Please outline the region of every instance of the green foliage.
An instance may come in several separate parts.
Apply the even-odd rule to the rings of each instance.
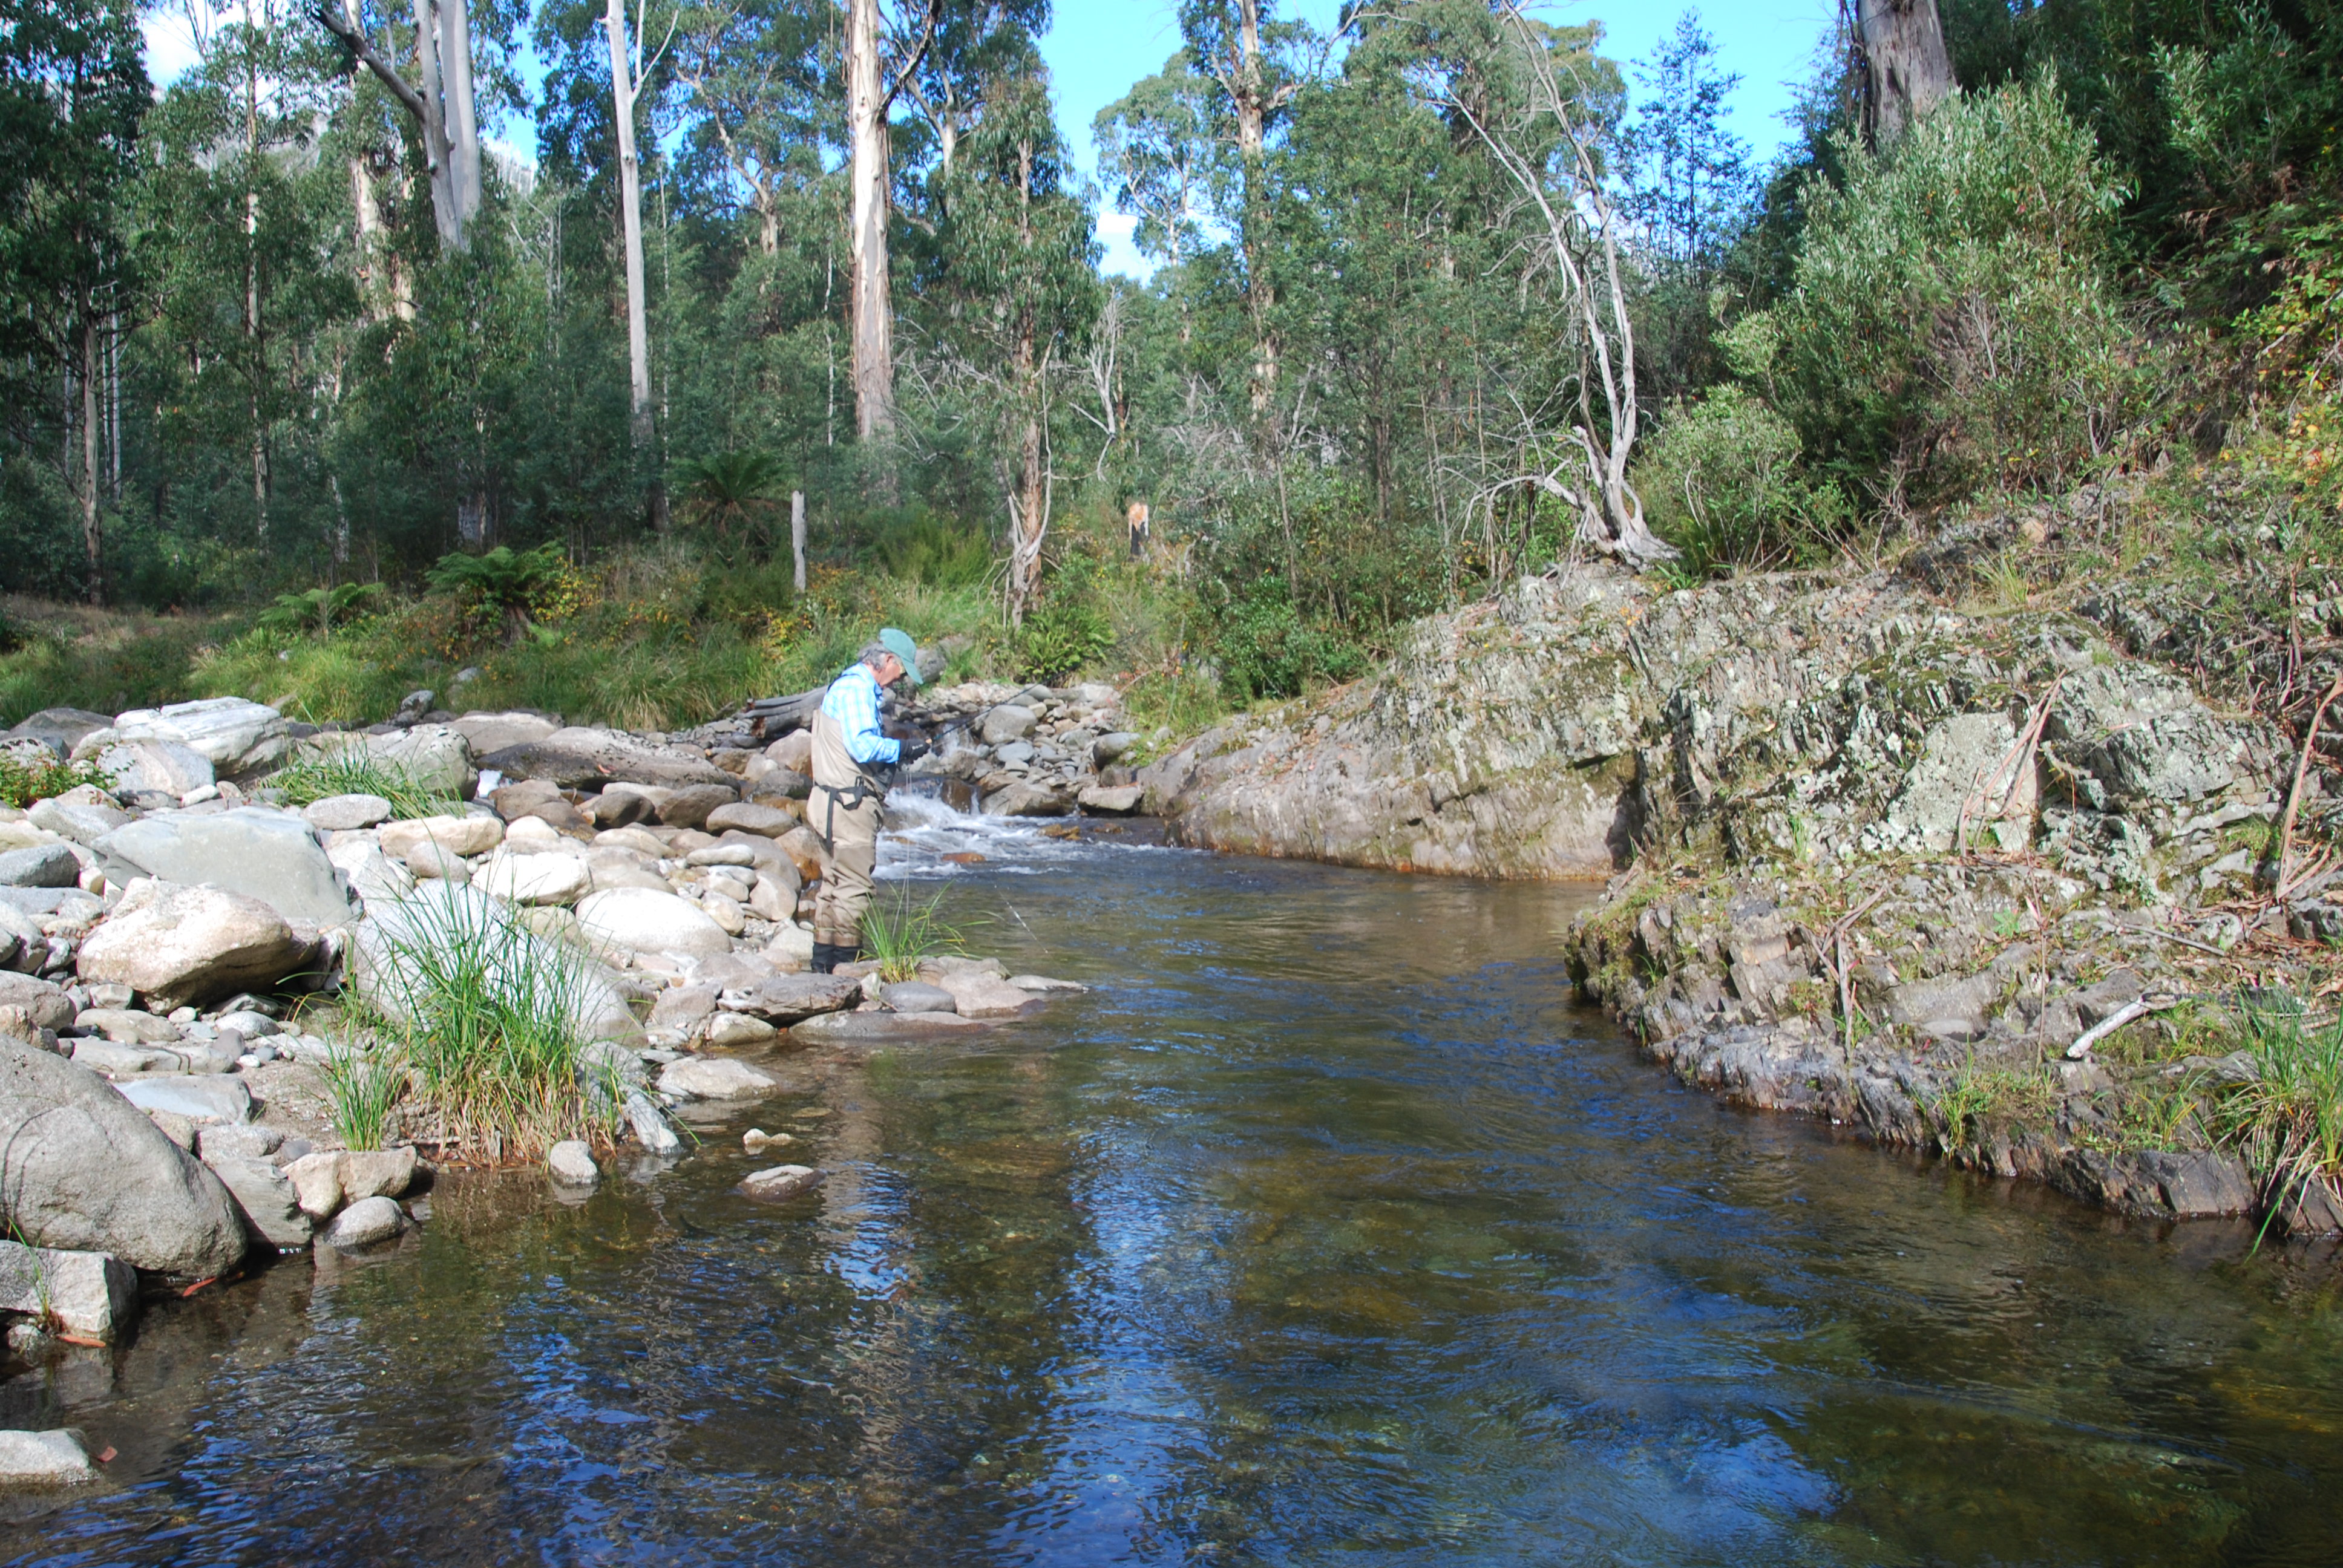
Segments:
[[[461,812],[462,803],[436,796],[410,772],[358,744],[336,750],[306,747],[293,761],[266,778],[266,786],[281,791],[287,804],[301,807],[336,795],[373,794],[391,802],[394,818],[410,819]]]
[[[1745,388],[1727,383],[1696,404],[1676,407],[1644,448],[1634,476],[1654,529],[1684,553],[1677,566],[1690,582],[1735,569],[1819,565],[1836,552],[1854,525],[1855,510],[1834,483],[1811,477],[1800,467],[1801,442],[1789,423]]]
[[[1365,669],[1366,653],[1337,629],[1306,623],[1285,595],[1283,580],[1274,577],[1262,579],[1252,593],[1232,602],[1219,619],[1210,646],[1222,663],[1223,686],[1240,700],[1295,696],[1321,683],[1351,679]]]
[[[272,608],[255,619],[256,628],[272,635],[287,637],[314,631],[322,635],[363,615],[385,592],[384,585],[377,583],[347,583],[277,595]]]
[[[1087,584],[1060,583],[1046,601],[1031,612],[1011,635],[1013,658],[1020,679],[1054,685],[1102,658],[1115,645],[1114,631],[1107,618],[1085,590]]]
[[[2252,1059],[2257,1072],[2253,1081],[2216,1090],[2210,1121],[2217,1138],[2242,1153],[2264,1184],[2274,1208],[2314,1181],[2343,1191],[2343,1016],[2314,1017],[2298,998],[2279,992],[2247,995],[2237,1008],[2237,1043]]]
[[[2113,452],[2144,413],[2150,381],[2107,256],[2123,186],[2047,79],[1948,101],[1884,156],[1845,143],[1844,184],[1812,183],[1803,196],[1809,210],[1789,296],[1773,307],[1763,331],[1774,352],[1748,368],[1817,460],[1846,472],[1883,477],[1924,499],[2066,484]]]
[[[114,781],[113,773],[94,760],[74,762],[58,759],[44,747],[37,750],[28,746],[0,751],[0,804],[22,809],[41,799],[59,795],[85,784],[109,789]]]
[[[938,588],[962,588],[982,584],[994,571],[993,549],[981,532],[932,513],[922,511],[881,521],[871,553],[890,577]]]
[[[501,545],[477,556],[453,552],[441,558],[425,575],[432,589],[444,593],[474,595],[482,601],[524,616],[537,608],[547,596],[559,588],[568,574],[568,565],[559,546],[548,544],[523,553]]]
[[[921,959],[962,950],[966,941],[959,927],[944,920],[940,913],[942,895],[938,893],[922,901],[915,899],[908,886],[894,896],[875,898],[864,913],[862,935],[863,946],[878,965],[881,980],[893,982],[915,979]]]
[[[678,466],[679,487],[689,518],[728,546],[737,532],[744,541],[773,543],[773,520],[789,490],[787,467],[776,454],[757,447],[719,452]]]
[[[397,1104],[407,1090],[407,1073],[393,1050],[367,1049],[353,1037],[331,1046],[320,1068],[331,1110],[330,1125],[351,1151],[381,1149],[393,1128]]]

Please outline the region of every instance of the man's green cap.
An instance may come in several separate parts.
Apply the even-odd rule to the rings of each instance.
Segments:
[[[917,666],[918,651],[914,640],[905,632],[894,628],[886,628],[880,633],[879,641],[895,655],[903,667],[906,678],[915,688],[923,684]]]

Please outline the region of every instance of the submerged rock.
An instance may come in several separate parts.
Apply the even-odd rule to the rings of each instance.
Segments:
[[[770,1075],[738,1060],[714,1057],[689,1057],[668,1065],[661,1072],[657,1085],[663,1093],[681,1099],[755,1099],[777,1091],[780,1083]]]
[[[548,1173],[557,1183],[576,1188],[589,1188],[598,1184],[600,1174],[588,1144],[581,1141],[571,1140],[557,1142],[548,1151],[547,1162]]]
[[[785,1165],[752,1173],[738,1184],[738,1190],[749,1198],[763,1201],[781,1201],[799,1196],[820,1186],[826,1178],[822,1171],[797,1165]]]
[[[407,1218],[397,1203],[389,1198],[377,1196],[357,1201],[339,1211],[323,1238],[337,1249],[347,1251],[362,1249],[397,1238],[407,1227]]]
[[[97,1473],[87,1453],[82,1434],[76,1428],[39,1432],[0,1430],[0,1486],[39,1487],[78,1484],[93,1481]]]

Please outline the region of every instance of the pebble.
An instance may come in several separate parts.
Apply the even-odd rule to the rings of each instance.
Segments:
[[[794,1136],[787,1132],[769,1133],[760,1129],[752,1128],[743,1134],[742,1143],[747,1150],[753,1151],[770,1146],[787,1145],[795,1141]]]
[[[555,1143],[548,1152],[547,1162],[548,1172],[554,1181],[564,1185],[577,1187],[592,1187],[599,1181],[599,1172],[587,1143],[582,1141],[571,1140]]]

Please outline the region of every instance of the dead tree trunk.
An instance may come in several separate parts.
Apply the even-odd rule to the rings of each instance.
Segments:
[[[1863,128],[1873,147],[1885,149],[1957,88],[1940,21],[1936,0],[1858,0],[1858,43],[1865,67]]]
[[[1615,213],[1595,159],[1543,38],[1509,0],[1500,11],[1523,55],[1531,89],[1526,126],[1513,127],[1490,121],[1486,106],[1477,108],[1459,98],[1450,101],[1543,221],[1544,258],[1563,286],[1564,327],[1578,348],[1577,419],[1564,436],[1563,459],[1520,477],[1563,500],[1578,513],[1578,537],[1642,569],[1676,557],[1677,550],[1651,532],[1626,472],[1639,424],[1633,323],[1616,238]],[[1564,189],[1550,189],[1549,163],[1533,150],[1545,144],[1544,121],[1549,116],[1563,137],[1559,151]]]

